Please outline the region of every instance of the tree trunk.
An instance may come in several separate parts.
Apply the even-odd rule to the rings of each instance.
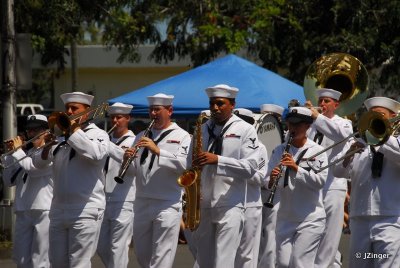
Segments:
[[[2,17],[1,28],[2,35],[1,60],[2,71],[1,78],[1,90],[2,112],[2,140],[12,138],[16,136],[17,129],[16,112],[16,38],[14,24],[14,0],[5,0],[1,2]],[[2,226],[3,229],[7,238],[11,239],[11,235],[13,231],[13,213],[4,213],[2,221],[6,226]],[[3,195],[2,205],[6,207],[6,211],[11,211],[11,206],[15,196],[15,187],[9,188],[7,187],[4,191],[4,197]]]
[[[77,78],[78,74],[77,59],[77,44],[75,39],[72,39],[71,44],[71,88],[72,92],[77,91],[78,91]]]

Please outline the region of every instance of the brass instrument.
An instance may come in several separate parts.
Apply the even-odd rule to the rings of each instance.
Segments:
[[[0,156],[0,161],[4,162],[6,156],[11,155],[19,149],[25,146],[29,143],[37,139],[41,136],[47,134],[54,134],[56,131],[56,126],[62,133],[62,135],[68,135],[72,121],[79,119],[79,124],[82,125],[88,123],[93,120],[101,116],[105,115],[105,111],[108,109],[108,104],[104,103],[95,107],[91,107],[82,112],[75,115],[68,116],[65,112],[54,112],[49,116],[48,120],[49,130],[46,130],[38,134],[34,137],[25,142],[20,146],[11,150]],[[55,141],[51,141],[37,148],[33,153],[11,163],[7,165],[0,163],[0,168],[8,168],[18,163],[24,159],[31,156],[36,153],[41,149],[52,144]],[[83,116],[87,117],[81,122]],[[4,142],[9,142],[13,140],[8,140]]]
[[[64,112],[54,112],[50,115],[48,119],[49,127],[53,134],[56,126],[62,133],[62,135],[68,135],[73,121],[80,119],[79,120],[78,124],[83,125],[101,116],[104,116],[106,111],[108,107],[108,104],[104,103],[95,107],[91,107],[80,113],[73,115],[69,116]],[[84,120],[83,117],[87,117]]]
[[[123,161],[118,174],[114,179],[117,183],[122,184],[124,181],[124,177],[129,167],[133,160],[134,160],[135,156],[140,148],[139,146],[135,145],[134,148],[134,152],[132,155],[132,157],[130,157]],[[148,137],[149,134],[155,122],[156,118],[153,118],[146,130],[145,129],[143,136],[141,137]]]
[[[312,159],[340,144],[341,144],[358,135],[364,140],[367,145],[378,146],[384,144],[394,132],[398,129],[400,121],[400,115],[390,119],[387,119],[380,113],[372,111],[368,111],[361,116],[358,122],[358,132],[356,132],[326,148],[307,158],[307,164],[312,168],[315,173],[318,173],[327,168],[336,164],[362,150],[361,148],[355,149],[347,153],[343,157],[339,158],[325,166],[318,169],[316,169],[308,162]]]
[[[182,187],[184,187],[186,196],[186,203],[184,207],[185,221],[185,225],[189,230],[193,231],[197,229],[199,225],[200,221],[200,198],[201,176],[201,167],[194,165],[193,162],[197,157],[197,156],[202,150],[202,133],[201,128],[203,119],[208,117],[205,113],[201,113],[198,118],[196,122],[195,131],[193,138],[192,165],[190,169],[185,170],[181,176],[177,179],[177,183]]]
[[[18,150],[25,147],[30,143],[31,143],[42,136],[43,135],[50,133],[49,129],[39,133],[33,137],[28,140],[24,141],[20,146],[15,147],[14,144],[11,145],[13,148],[0,156],[0,167],[4,169],[8,168],[18,163],[24,159],[31,156],[33,154],[27,155],[19,159],[14,161],[11,163],[6,165],[4,164],[6,157],[11,155],[17,151]],[[9,144],[13,143],[13,139],[8,139],[10,140],[5,140],[4,143],[9,143]],[[39,146],[41,147],[36,148],[35,152],[45,146],[45,145]]]
[[[279,174],[277,175],[273,184],[271,188],[271,192],[269,197],[267,201],[264,204],[264,206],[271,208],[273,208],[274,204],[273,202],[274,198],[277,188],[281,175],[282,177],[283,170],[284,170],[282,165],[281,164],[279,165],[280,169]],[[282,155],[282,157],[289,152],[291,145],[293,137],[293,133],[290,133],[289,137],[283,152]]]
[[[114,124],[107,132],[108,135],[111,135],[117,126],[117,124]]]
[[[314,105],[318,100],[316,91],[321,88],[330,88],[341,92],[340,105],[336,111],[337,114],[341,116],[349,115],[355,112],[362,104],[368,94],[369,77],[365,67],[359,60],[351,55],[343,53],[332,53],[321,57],[314,62],[307,70],[304,81],[304,93],[307,99],[311,101]]]

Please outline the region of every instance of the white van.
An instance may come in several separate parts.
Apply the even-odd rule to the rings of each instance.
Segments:
[[[17,104],[17,115],[24,115],[22,116],[32,115],[38,113],[43,110],[44,110],[44,107],[40,104],[22,103],[24,104]]]

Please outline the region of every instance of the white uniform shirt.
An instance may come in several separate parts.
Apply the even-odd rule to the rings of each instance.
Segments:
[[[285,167],[282,172],[282,176],[279,180],[278,186],[280,193],[280,204],[278,212],[278,218],[297,222],[310,221],[326,217],[323,202],[322,190],[326,182],[327,173],[326,169],[317,174],[312,171],[305,160],[305,159],[322,150],[323,148],[308,138],[307,141],[303,147],[299,148],[291,146],[289,152],[296,162],[301,152],[308,148],[299,165],[297,173],[290,168],[288,184],[285,188],[284,186]],[[286,143],[276,147],[272,153],[268,166],[267,174],[269,175],[274,167],[280,163]],[[309,161],[315,169],[327,164],[327,158],[326,153],[322,153],[321,155]]]
[[[259,144],[256,132],[253,126],[247,123],[235,115],[232,115],[230,119],[226,122],[225,126],[231,124],[223,136],[222,149],[221,155],[218,156],[218,164],[214,165],[205,165],[202,170],[201,183],[201,206],[204,208],[229,206],[227,207],[244,207],[246,199],[246,180],[251,178],[255,173],[258,167],[259,155]],[[208,144],[209,138],[208,127],[212,128],[212,119],[202,125],[203,151],[208,151]]]
[[[43,210],[49,210],[53,196],[53,190],[52,167],[50,166],[43,169],[38,169],[33,165],[31,157],[26,157],[17,164],[4,170],[3,179],[5,183],[5,186],[16,186],[14,209],[16,211],[22,211],[34,209]],[[15,152],[10,156],[17,160],[27,156],[21,148]],[[11,182],[11,178],[20,167],[23,167],[13,183]],[[32,153],[35,149],[33,148],[28,151],[28,155]],[[23,178],[25,173],[27,174],[26,181],[24,182]]]
[[[160,141],[157,145],[160,149],[160,155],[155,157],[151,170],[149,170],[149,166],[152,154],[149,150],[148,156],[142,166],[140,163],[140,159],[144,148],[140,148],[138,156],[134,161],[136,176],[136,196],[140,197],[165,200],[176,201],[181,200],[183,188],[178,185],[177,179],[183,172],[186,168],[187,164],[187,157],[191,139],[189,133],[179,127],[176,123],[172,123],[169,127],[160,131],[153,129],[151,131],[153,135],[153,140],[157,140],[163,132],[173,129],[169,134]],[[140,132],[136,137],[135,144],[140,140],[144,132]]]
[[[70,136],[66,144],[59,146],[55,145],[50,149],[48,160],[42,160],[40,155],[34,158],[34,164],[39,167],[53,162],[54,180],[54,195],[52,208],[69,209],[98,208],[105,208],[104,177],[104,167],[106,158],[108,155],[109,142],[109,137],[107,133],[93,124],[89,124],[84,130],[78,130]],[[70,153],[72,148],[76,151],[75,156],[70,160]],[[57,148],[57,152],[53,155],[55,148]]]
[[[134,133],[130,129],[128,132],[118,139],[112,138],[112,142],[109,143],[109,155],[108,170],[106,174],[105,188],[106,196],[106,201],[134,201],[135,197],[134,174],[133,168],[131,167],[128,169],[124,177],[124,182],[121,184],[117,183],[114,179],[119,173],[120,168],[122,164],[123,156],[126,148],[132,147],[134,143],[135,137]],[[115,145],[122,140],[123,140],[119,145]]]
[[[327,117],[319,114],[317,118],[311,126],[308,132],[308,136],[312,141],[314,138],[317,130],[325,135],[324,136],[320,145],[325,148],[329,147],[336,142],[341,141],[353,133],[352,122],[349,120],[340,117],[336,115],[330,119]],[[328,170],[328,178],[324,188],[325,191],[329,189],[343,190],[347,190],[347,183],[346,179],[342,178],[335,178],[333,175],[332,170],[330,167]],[[342,151],[345,143],[334,147],[326,152],[327,153],[329,162],[331,162],[332,158]]]
[[[400,216],[400,152],[399,144],[396,138],[391,136],[387,142],[381,146],[375,147],[375,150],[384,154],[381,178],[372,178],[371,167],[373,155],[368,145],[360,154],[355,154],[353,161],[348,167],[343,168],[342,163],[338,163],[335,167],[335,174],[344,177],[350,178],[352,187],[351,191],[350,214],[351,217],[360,216]],[[339,157],[347,151],[348,145],[343,152],[336,157]]]
[[[258,168],[254,176],[247,181],[246,207],[262,207],[263,205],[261,198],[261,188],[267,184],[266,178],[268,163],[268,156],[266,147],[261,143],[259,143],[259,157]]]

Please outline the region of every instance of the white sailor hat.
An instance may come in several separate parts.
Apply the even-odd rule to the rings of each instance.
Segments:
[[[220,97],[233,99],[237,97],[236,96],[239,90],[238,88],[228,86],[228,85],[223,84],[219,84],[212,87],[206,88],[206,94],[207,94],[209,98],[216,97]]]
[[[260,111],[262,114],[265,113],[270,112],[278,114],[282,116],[284,109],[284,108],[278,105],[272,104],[262,104],[260,107]]]
[[[303,107],[291,107],[285,117],[285,121],[289,122],[290,123],[298,123],[303,122],[311,124],[313,122],[312,113],[310,109]]]
[[[320,88],[322,89],[318,89],[317,92],[318,98],[323,97],[328,97],[337,100],[339,100],[342,93],[338,91],[328,88]]]
[[[203,112],[202,110],[200,114],[204,114],[203,113],[207,116],[210,117],[211,115],[211,111],[209,110],[203,110]]]
[[[243,108],[237,108],[233,110],[235,111],[233,112],[237,115],[240,115],[238,114],[250,117],[253,117],[253,112],[250,110]]]
[[[156,105],[167,106],[172,105],[172,100],[173,102],[174,96],[172,95],[168,95],[161,93],[159,93],[152,96],[148,96],[147,99],[150,107],[151,106]]]
[[[234,109],[234,114],[236,115],[248,123],[253,125],[255,121],[254,116],[252,111],[244,108],[236,108],[238,109]]]
[[[400,103],[392,99],[385,97],[373,97],[364,101],[364,104],[369,111],[372,107],[383,107],[388,109],[395,113],[398,113],[400,109]]]
[[[40,114],[36,114],[34,115],[30,115],[27,117],[26,128],[26,129],[41,128],[48,128],[48,121],[46,116]]]
[[[86,104],[90,106],[94,98],[94,96],[80,92],[73,92],[71,93],[65,93],[60,96],[64,104],[71,103],[77,103]]]
[[[108,107],[108,113],[111,114],[130,114],[132,110],[133,106],[128,104],[124,104],[119,102],[117,102],[112,105]]]

